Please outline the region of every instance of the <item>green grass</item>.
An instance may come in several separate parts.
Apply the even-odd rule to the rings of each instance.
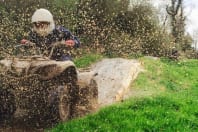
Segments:
[[[82,57],[78,58],[77,57],[74,61],[75,65],[79,68],[84,68],[90,66],[91,64],[96,62],[103,58],[103,56],[98,54],[87,54]]]
[[[146,58],[139,58],[145,68],[145,72],[141,73],[132,85],[131,88],[133,90],[138,90],[143,92],[148,91],[153,94],[150,96],[141,96],[141,98],[137,98],[133,97],[121,103],[116,104],[102,109],[95,114],[91,114],[83,118],[77,119],[72,120],[66,123],[63,123],[58,125],[50,131],[55,132],[65,131],[70,132],[142,132],[157,131],[155,132],[163,131],[170,132],[174,131],[183,132],[198,132],[198,60],[185,60],[178,62],[172,62],[164,59],[154,60]]]

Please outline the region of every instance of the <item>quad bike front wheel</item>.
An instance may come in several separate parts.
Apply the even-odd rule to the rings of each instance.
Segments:
[[[50,111],[53,111],[52,118],[56,122],[66,121],[72,118],[74,110],[76,105],[78,93],[77,79],[77,75],[75,67],[68,67],[65,71],[58,76],[52,79],[55,83],[56,84],[54,90],[51,92],[49,97],[51,106]]]
[[[33,111],[33,117],[36,117],[36,120],[35,120],[38,125],[37,127],[49,126],[50,127],[58,123],[59,122],[63,122],[69,120],[71,116],[71,98],[69,94],[69,90],[68,90],[67,86],[53,86],[57,88],[55,89],[49,93],[48,101],[46,105],[42,108],[38,109],[39,112],[35,112],[40,114],[37,115],[37,113],[35,116]]]
[[[59,120],[64,121],[68,120],[70,116],[71,110],[71,105],[70,101],[69,90],[68,91],[67,86],[59,86],[58,91],[59,89],[58,93],[57,102],[57,118],[59,118]]]
[[[15,99],[14,95],[9,91],[5,89],[0,89],[0,118],[1,122],[3,120],[9,120],[13,117],[16,110]]]
[[[74,110],[76,106],[76,103],[78,99],[78,94],[77,77],[77,73],[75,67],[69,67],[57,78],[60,78],[61,82],[62,83],[58,83],[63,85],[64,86],[59,86],[58,89],[57,105],[57,113],[59,113],[57,117],[59,116],[59,121],[66,121],[72,118]]]

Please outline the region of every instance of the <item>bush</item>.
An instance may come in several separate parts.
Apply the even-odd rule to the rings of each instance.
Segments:
[[[133,43],[133,44],[132,44],[126,41],[127,42],[122,42],[126,44],[124,47],[132,47],[130,48],[125,48],[127,49],[138,54],[140,53],[145,55],[160,56],[166,56],[167,53],[172,44],[170,43],[173,41],[169,35],[168,34],[168,33],[162,31],[162,29],[159,25],[158,18],[157,20],[155,12],[150,4],[140,4],[136,5],[129,11],[119,13],[115,19],[115,25],[119,32],[120,31],[124,32],[129,35],[131,36],[125,38],[128,38],[132,40],[136,39],[136,42],[130,41]],[[130,46],[135,44],[136,43],[136,46]],[[117,38],[121,39],[118,37],[117,37]],[[126,46],[128,44],[129,46]]]
[[[113,26],[113,18],[120,12],[127,9],[128,4],[128,0],[117,1],[113,0],[100,0],[102,1],[94,0],[82,0],[84,1],[80,1],[78,5],[78,26],[77,31],[80,35],[80,36],[84,38],[84,43],[85,43],[94,48],[97,48],[103,46],[103,44],[108,39],[109,33],[110,35],[114,27]]]
[[[33,13],[37,8],[45,8],[50,10],[54,16],[57,25],[61,25],[66,27],[73,33],[79,37],[82,44],[82,48],[86,48],[86,51],[93,49],[111,56],[127,56],[139,54],[147,55],[160,56],[165,56],[169,51],[169,47],[172,47],[171,38],[166,32],[162,32],[152,6],[145,4],[137,4],[133,6],[132,10],[128,11],[128,0],[117,1],[113,0],[100,0],[102,1],[94,0],[69,0],[71,1],[65,0],[54,1],[52,0],[32,0],[24,1],[26,0],[16,1],[0,1],[0,13],[2,17],[0,21],[1,26],[0,31],[0,46],[5,52],[0,52],[0,57],[11,54],[14,47],[21,39],[27,37],[28,33],[31,29],[31,25],[30,20]],[[80,55],[84,52],[78,49],[74,55]]]
[[[132,37],[128,34],[124,32],[115,32],[117,31],[113,32],[112,33],[109,38],[109,40],[104,43],[104,52],[107,56],[114,57],[119,57],[117,56],[122,57],[120,56],[125,57],[126,57],[137,54],[141,54],[141,46],[140,48],[141,39],[136,37]]]

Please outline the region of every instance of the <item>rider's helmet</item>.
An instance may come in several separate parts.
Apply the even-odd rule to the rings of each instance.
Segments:
[[[41,36],[46,36],[50,33],[52,32],[55,27],[55,25],[54,21],[53,16],[50,11],[49,11],[46,9],[40,8],[42,9],[37,9],[34,13],[32,17],[31,21],[33,25],[33,31],[34,31]]]

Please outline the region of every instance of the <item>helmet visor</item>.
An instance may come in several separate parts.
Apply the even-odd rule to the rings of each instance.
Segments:
[[[37,28],[45,28],[49,26],[50,24],[50,22],[34,22],[33,25]]]

